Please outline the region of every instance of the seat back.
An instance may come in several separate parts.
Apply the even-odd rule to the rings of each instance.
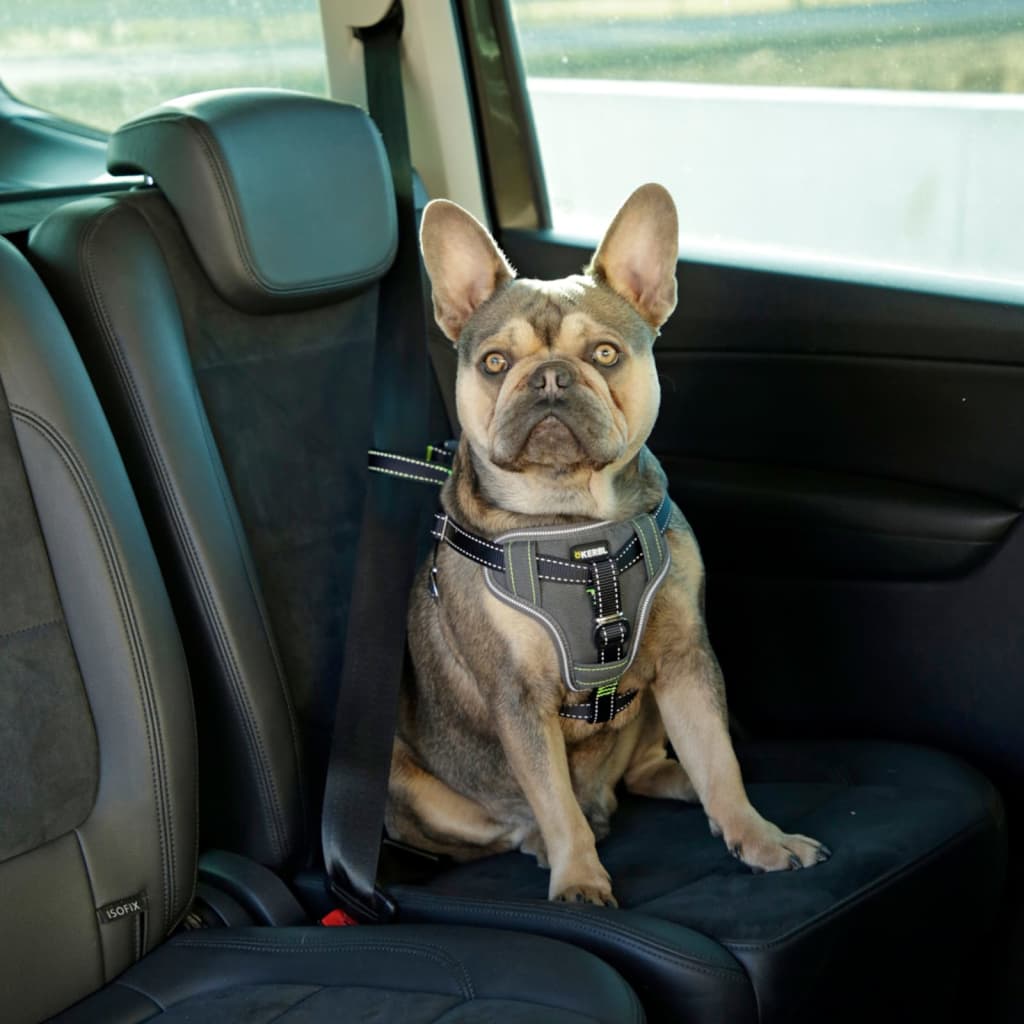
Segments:
[[[55,1013],[113,978],[169,934],[191,902],[195,876],[195,744],[193,716],[183,653],[156,561],[112,436],[68,332],[41,283],[21,255],[0,238],[0,894],[0,1015],[6,1023],[36,1021]]]
[[[157,188],[70,204],[43,222],[31,238],[32,257],[72,324],[86,362],[109,413],[145,512],[184,632],[199,715],[203,842],[243,853],[279,871],[298,866],[311,849],[332,719],[333,686],[340,674],[369,436],[369,385],[377,309],[377,281],[392,261],[397,239],[393,189],[379,134],[362,110],[331,101],[278,90],[229,90],[176,100],[124,126],[110,139],[110,170],[151,175]]]

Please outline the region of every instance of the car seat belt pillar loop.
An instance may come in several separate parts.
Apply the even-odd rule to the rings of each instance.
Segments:
[[[329,752],[321,829],[324,863],[334,898],[350,916],[366,924],[392,920],[397,908],[377,883],[391,760],[406,645],[406,611],[414,576],[419,534],[433,504],[403,488],[408,462],[385,457],[386,470],[368,474],[347,631],[344,662],[337,694],[333,736]],[[380,23],[356,33],[363,42],[369,112],[381,133],[394,181],[397,216],[397,248],[394,263],[380,285],[372,380],[372,448],[381,454],[396,449],[404,438],[423,436],[427,429],[430,374],[426,353],[425,313],[419,263],[412,171],[402,87],[399,40],[402,24],[402,4],[395,2]],[[424,473],[433,482],[440,482],[439,473]]]

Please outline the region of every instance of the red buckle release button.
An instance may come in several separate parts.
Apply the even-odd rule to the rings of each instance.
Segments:
[[[320,923],[322,926],[333,927],[353,926],[358,924],[358,921],[340,909],[335,909],[330,912],[321,919]]]

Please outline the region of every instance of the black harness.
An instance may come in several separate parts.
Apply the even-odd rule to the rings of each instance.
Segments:
[[[436,553],[442,543],[483,567],[486,585],[495,597],[538,621],[548,631],[560,659],[562,678],[571,691],[592,693],[588,702],[562,705],[560,716],[593,724],[609,722],[634,701],[638,691],[618,692],[618,683],[635,658],[654,598],[670,567],[670,553],[664,538],[673,507],[666,493],[654,511],[623,521],[607,521],[579,526],[530,528],[487,539],[468,530],[443,511],[436,513],[432,535],[436,540],[434,561],[429,578],[430,594],[439,599]],[[449,445],[428,448],[426,461],[371,450],[370,469],[419,482],[442,484],[449,478],[454,450]]]

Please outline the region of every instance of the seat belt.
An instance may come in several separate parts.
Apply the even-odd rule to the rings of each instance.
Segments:
[[[370,472],[366,492],[333,735],[328,762],[322,820],[322,848],[331,891],[343,910],[359,922],[381,922],[394,916],[395,907],[376,883],[392,750],[406,646],[406,616],[419,545],[436,500],[433,490],[408,489],[400,479]],[[431,369],[428,363],[411,161],[401,77],[399,41],[403,23],[402,3],[397,0],[379,23],[355,32],[363,42],[368,108],[382,135],[394,181],[398,219],[398,247],[394,264],[381,283],[372,383],[374,449],[398,452],[427,435]]]

